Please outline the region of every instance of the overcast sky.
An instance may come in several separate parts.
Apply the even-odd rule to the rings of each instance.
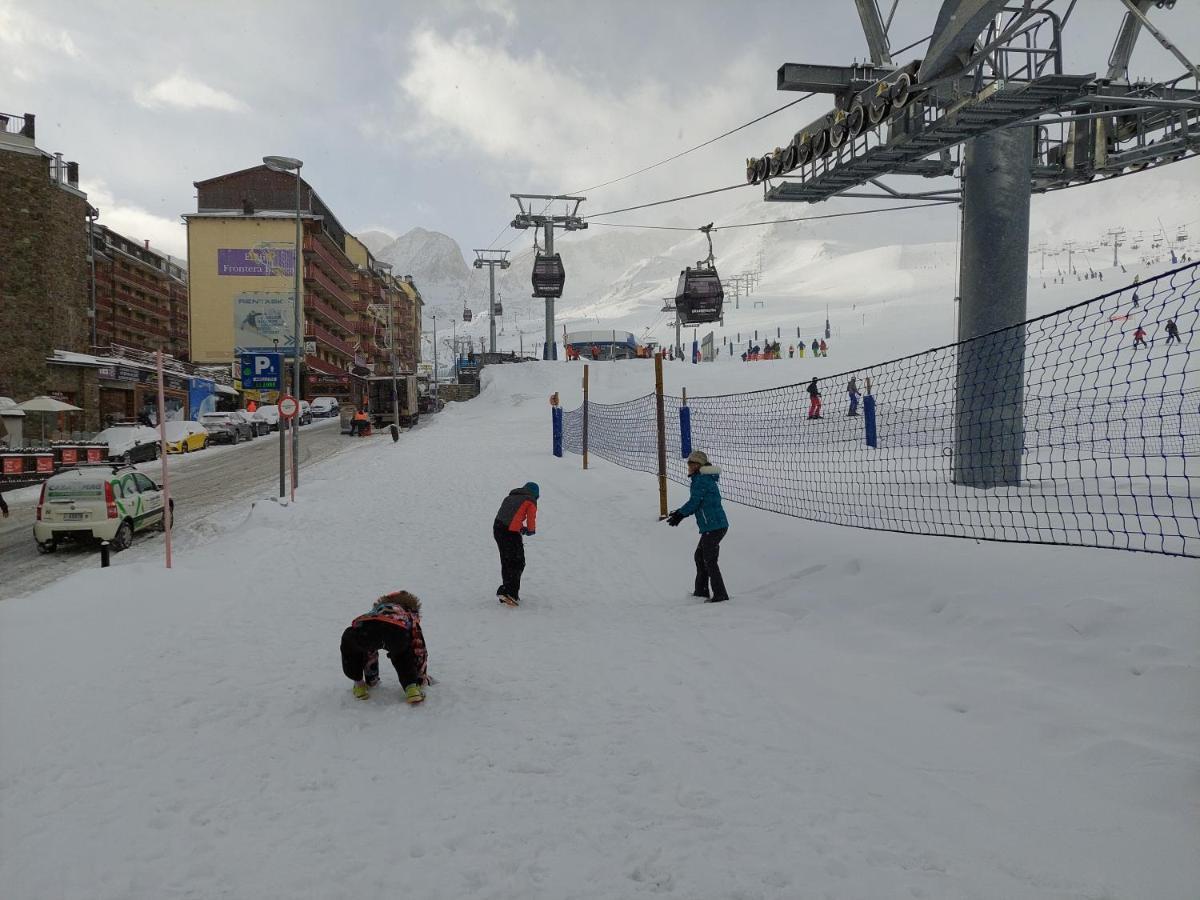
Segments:
[[[83,186],[110,226],[182,256],[186,239],[178,215],[195,209],[193,181],[258,164],[265,153],[298,156],[306,177],[350,230],[377,228],[399,234],[416,225],[449,233],[465,248],[490,246],[515,212],[511,192],[550,193],[588,188],[685,149],[796,98],[774,90],[776,68],[785,61],[846,64],[867,54],[852,0],[769,0],[728,3],[676,0],[440,0],[436,2],[224,2],[108,2],[0,0],[0,110],[38,115],[38,145],[80,162]],[[742,181],[745,156],[764,153],[831,106],[828,98],[816,98],[671,165],[587,194],[586,214]],[[1123,12],[1120,0],[1080,0],[1067,28],[1066,71],[1101,74]],[[754,197],[751,187],[716,199],[691,201],[642,214],[641,221],[703,223]],[[1200,57],[1200,8],[1185,0],[1172,10],[1153,10],[1152,17],[1192,60]],[[891,31],[894,49],[928,35],[941,0],[901,0]],[[1132,73],[1163,78],[1181,67],[1147,34],[1140,36]],[[1192,161],[1168,168],[1173,188],[1200,185],[1200,168]],[[771,215],[796,207],[771,204]],[[920,46],[897,59],[917,58]]]

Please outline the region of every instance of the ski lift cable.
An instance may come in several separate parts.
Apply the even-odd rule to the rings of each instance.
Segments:
[[[817,92],[810,92],[788,103],[706,141],[653,164],[649,165],[630,173],[593,186],[565,192],[569,194],[579,194],[588,193],[620,182],[652,170],[701,149],[766,119],[814,96]]]
[[[737,184],[663,200],[646,203],[625,208],[598,213],[583,217],[588,220],[595,218],[648,208],[728,191],[753,186],[746,182],[742,182]]]
[[[838,213],[726,225],[714,225],[711,230],[716,231],[808,221],[873,214],[878,213],[925,208],[957,204],[958,200],[933,200],[907,205],[883,207]],[[666,226],[644,225],[629,223],[592,222],[588,224],[598,226],[694,232],[700,229],[678,226]]]

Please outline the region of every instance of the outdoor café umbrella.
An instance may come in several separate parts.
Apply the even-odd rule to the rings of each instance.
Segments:
[[[18,404],[17,407],[27,412],[56,413],[82,411],[80,407],[43,395],[31,399]],[[41,416],[42,430],[42,442],[45,443],[45,417]]]

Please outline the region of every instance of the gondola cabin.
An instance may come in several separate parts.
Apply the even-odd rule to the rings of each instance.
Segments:
[[[497,300],[494,305],[494,315],[499,316],[503,315],[503,309],[501,301]]]
[[[535,258],[532,275],[533,296],[539,298],[557,298],[562,296],[563,289],[565,282],[565,272],[559,254],[546,255],[539,253]]]
[[[692,268],[688,267],[680,273],[675,302],[680,321],[685,325],[706,323],[720,320],[722,316],[724,294],[722,284],[715,268]]]
[[[473,318],[473,314],[471,308],[464,307],[463,316],[463,322],[471,322]]]

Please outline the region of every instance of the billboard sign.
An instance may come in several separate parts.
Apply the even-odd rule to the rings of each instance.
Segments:
[[[265,244],[250,248],[240,249],[218,249],[217,274],[221,276],[293,276],[295,269],[295,247],[292,242],[284,246]]]
[[[234,349],[237,354],[279,352],[286,356],[293,356],[295,349],[293,295],[291,291],[270,292],[266,291],[246,291],[238,294],[234,300]]]

